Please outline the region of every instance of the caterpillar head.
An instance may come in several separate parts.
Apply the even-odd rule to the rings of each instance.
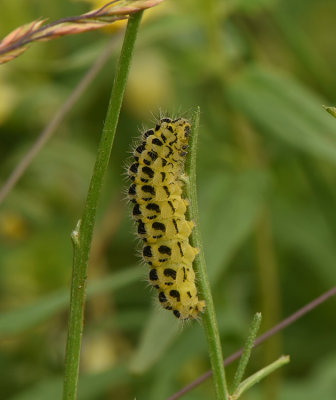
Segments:
[[[172,121],[175,125],[175,127],[178,139],[179,141],[180,139],[181,143],[188,144],[191,131],[191,125],[189,121],[183,118],[180,118],[173,121]]]
[[[164,135],[165,141],[168,145],[172,146],[178,151],[180,156],[185,157],[187,153],[188,144],[191,131],[191,125],[189,121],[183,118],[180,118],[173,120],[169,118],[162,118],[156,128],[161,130]]]

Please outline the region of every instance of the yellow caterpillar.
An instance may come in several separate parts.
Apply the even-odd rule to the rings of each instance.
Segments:
[[[158,291],[159,301],[165,309],[172,310],[175,316],[180,319],[197,318],[198,314],[204,310],[206,303],[198,298],[195,280],[195,275],[192,264],[199,251],[190,245],[189,237],[195,224],[191,221],[187,221],[185,215],[189,202],[182,197],[183,183],[180,178],[184,170],[185,157],[187,153],[191,124],[185,119],[181,118],[174,120],[163,118],[155,128],[147,131],[143,134],[141,143],[134,151],[135,162],[128,168],[128,174],[132,182],[128,192],[129,199],[133,204],[133,217],[138,225],[138,235],[144,241],[143,258],[150,265],[149,280]]]

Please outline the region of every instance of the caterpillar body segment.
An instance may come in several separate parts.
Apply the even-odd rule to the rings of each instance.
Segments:
[[[172,217],[179,218],[184,217],[186,212],[187,207],[190,203],[185,199],[179,198],[175,198],[168,201],[156,202],[149,202],[140,204],[138,203],[134,203],[132,214],[134,219],[136,220],[140,219],[144,222],[150,222],[159,217],[162,219],[171,219]]]
[[[167,202],[172,199],[180,199],[182,194],[182,189],[183,183],[180,181],[176,182],[172,182],[163,186],[159,185],[149,184],[139,184],[133,183],[130,187],[128,193],[129,198],[132,202],[142,204],[146,203],[150,201],[158,202],[165,201]]]
[[[152,244],[146,244],[143,248],[143,258],[149,265],[157,267],[164,267],[173,263],[173,264],[182,263],[191,265],[195,258],[198,253],[198,249],[194,248],[190,245],[188,241],[179,241],[174,239],[170,240],[166,240],[165,238],[162,240],[158,240]]]
[[[160,222],[156,221],[143,222],[143,219],[138,219],[138,234],[141,239],[148,243],[155,243],[157,239],[166,238],[167,240],[171,240],[175,239],[184,240],[185,237],[190,235],[194,226],[193,222],[185,220],[184,216],[182,217],[175,217],[171,218],[163,219],[162,218]]]

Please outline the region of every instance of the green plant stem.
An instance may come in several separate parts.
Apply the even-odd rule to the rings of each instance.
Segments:
[[[196,223],[190,238],[192,246],[199,248],[199,254],[196,258],[194,264],[195,270],[197,277],[200,294],[206,303],[206,307],[202,317],[204,327],[208,344],[210,358],[214,379],[216,394],[218,400],[228,400],[228,394],[223,361],[222,351],[215,312],[207,271],[201,236],[198,210],[196,178],[196,166],[197,144],[200,114],[199,107],[194,114],[192,125],[192,130],[189,145],[189,153],[186,162],[186,170],[185,189],[187,197],[190,201],[190,205],[188,208],[188,218]]]
[[[76,400],[82,334],[83,328],[84,307],[85,303],[87,274],[88,261],[97,209],[104,177],[107,167],[113,143],[131,61],[137,33],[143,12],[139,12],[130,16],[125,34],[124,40],[116,72],[108,108],[105,122],[99,146],[96,160],[90,184],[82,218],[72,235],[73,247],[73,266],[71,290],[70,311],[67,342],[65,361],[64,387],[63,392],[63,400]]]
[[[274,371],[278,369],[284,365],[290,362],[290,357],[288,356],[281,356],[280,358],[264,368],[263,368],[248,378],[239,385],[235,393],[233,393],[231,397],[230,395],[230,400],[235,400],[239,398],[244,392],[253,386],[257,383],[262,379],[269,375]]]
[[[240,359],[238,367],[234,377],[232,388],[232,392],[235,392],[240,384],[250,357],[251,353],[257,333],[260,327],[262,317],[260,313],[255,313],[253,320],[249,329],[249,333],[244,349],[244,351]]]

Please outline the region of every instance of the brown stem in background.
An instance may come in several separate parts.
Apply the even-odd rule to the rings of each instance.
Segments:
[[[256,347],[277,333],[281,331],[298,320],[333,296],[336,296],[336,286],[331,289],[309,303],[288,317],[256,339],[253,347]],[[212,375],[212,371],[210,370],[204,374],[175,394],[166,400],[176,400],[180,398],[185,394],[193,389],[198,386],[205,381]],[[242,355],[244,349],[242,348],[231,355],[224,360],[224,367],[230,364],[237,359]]]
[[[7,180],[0,189],[0,205],[16,184],[25,172],[33,160],[51,137],[73,107],[76,102],[80,99],[82,95],[108,60],[117,43],[116,37],[114,37],[101,55],[87,72],[54,117],[40,134],[35,142],[9,176]]]

